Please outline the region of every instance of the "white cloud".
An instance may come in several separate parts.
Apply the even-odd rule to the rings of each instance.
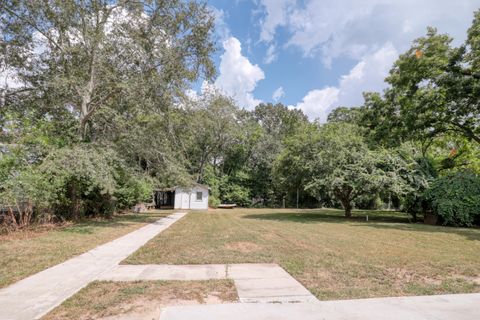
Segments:
[[[267,52],[265,58],[264,57],[264,62],[265,64],[269,64],[275,61],[277,58],[276,48],[274,44],[272,44],[268,47]]]
[[[287,13],[292,7],[295,4],[296,0],[261,0],[260,3],[264,8],[265,12],[265,17],[261,23],[261,29],[260,40],[265,42],[269,42],[273,40],[277,27],[286,25],[288,16]]]
[[[367,55],[351,69],[347,75],[342,76],[337,87],[329,87],[322,89],[313,90],[307,93],[302,102],[298,103],[295,107],[302,109],[307,116],[311,119],[319,119],[321,123],[326,121],[328,115],[336,106],[357,106],[363,104],[363,98],[362,93],[365,91],[380,91],[385,87],[384,78],[393,63],[398,56],[398,53],[391,43],[388,43],[372,54]]]
[[[284,87],[278,87],[274,92],[272,96],[272,98],[274,102],[278,102],[279,100],[285,96],[285,92],[283,88]]]
[[[325,122],[328,114],[328,110],[338,101],[339,93],[339,89],[335,87],[326,87],[326,88],[319,90],[318,89],[308,92],[306,96],[304,97],[302,102],[298,103],[295,107],[301,109],[311,119],[316,119],[318,118],[321,122]]]
[[[215,82],[215,86],[221,90],[221,91],[235,99],[240,106],[248,109],[252,109],[262,101],[253,97],[253,93],[258,81],[263,80],[265,77],[264,73],[258,65],[254,65],[249,61],[247,57],[243,56],[241,50],[241,44],[239,40],[234,37],[230,37],[222,43],[225,51],[221,57],[219,69],[220,74],[219,75]]]
[[[338,84],[330,84],[322,89],[314,89],[307,93],[301,102],[297,103],[294,107],[300,108],[312,119],[318,118],[324,122],[329,112],[337,106],[357,106],[363,103],[362,93],[366,91],[382,91],[385,87],[384,79],[399,53],[408,49],[415,38],[425,35],[427,26],[434,26],[442,33],[447,33],[454,38],[454,45],[459,45],[466,38],[466,32],[473,18],[473,13],[480,5],[480,0],[458,0],[454,1],[424,0],[420,1],[416,0],[313,0],[295,1],[291,0],[286,6],[284,0],[275,6],[275,1],[260,1],[260,8],[264,9],[264,18],[260,35],[260,39],[268,43],[275,43],[278,48],[290,47],[300,49],[304,56],[317,57],[329,68],[336,59],[356,60],[355,66],[346,74],[338,79]],[[283,37],[276,36],[278,28],[283,28],[282,33],[287,35],[284,43],[280,42]]]
[[[339,85],[340,92],[338,104],[342,106],[360,106],[363,102],[363,98],[362,93],[366,91],[382,91],[386,86],[384,79],[391,68],[394,62],[398,57],[398,52],[394,46],[390,43],[387,43],[379,49],[373,53],[367,55],[356,65],[351,69],[348,75],[342,76]]]
[[[231,33],[229,28],[225,21],[225,13],[223,10],[215,8],[216,7],[211,7],[211,10],[214,16],[215,20],[215,30],[216,34],[221,41],[223,41],[227,39],[231,36]]]
[[[300,48],[306,56],[320,56],[324,64],[328,67],[334,59],[342,56],[358,60],[364,56],[377,50],[386,42],[390,42],[400,51],[407,50],[412,40],[425,34],[427,25],[438,27],[439,31],[448,33],[460,42],[465,38],[465,31],[471,23],[474,11],[480,6],[480,0],[458,0],[454,1],[424,0],[365,0],[361,1],[353,0],[307,0],[303,1],[285,0],[263,0],[259,3],[264,13],[264,19],[261,28],[260,39],[267,42],[276,41],[275,35],[278,27],[284,27],[289,34],[289,38],[286,45]]]

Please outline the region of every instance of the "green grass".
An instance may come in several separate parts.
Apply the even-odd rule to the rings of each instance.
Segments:
[[[154,211],[150,213],[117,215],[111,220],[92,220],[64,226],[38,226],[0,237],[0,287],[4,287],[26,277],[94,248],[99,245],[124,235],[146,224],[157,220],[171,212],[163,211]]]
[[[342,212],[337,210],[236,209],[192,213],[152,240],[122,263],[131,264],[183,264],[269,262],[278,263],[320,299],[338,299],[471,292],[480,292],[480,229],[453,228],[409,223],[406,214],[392,212],[356,211],[354,219],[345,219]],[[369,214],[369,221],[365,222],[365,214]]]
[[[164,306],[179,304],[198,304],[209,303],[213,297],[215,303],[238,301],[236,290],[232,281],[224,280],[213,280],[211,281],[149,281],[127,282],[93,282],[46,315],[42,320],[70,320],[101,319],[107,317],[122,315],[125,320],[129,314],[128,319],[149,319],[158,317],[157,309]]]

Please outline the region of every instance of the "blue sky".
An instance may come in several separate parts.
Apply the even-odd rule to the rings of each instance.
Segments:
[[[426,26],[436,26],[440,32],[447,33],[454,37],[456,45],[462,42],[473,17],[473,11],[480,8],[480,0],[264,0],[211,0],[207,2],[216,15],[216,35],[218,50],[214,58],[218,69],[218,76],[214,83],[216,87],[234,98],[241,107],[251,109],[260,102],[281,102],[294,108],[300,108],[312,119],[319,118],[322,122],[335,106],[354,106],[362,104],[362,91],[381,91],[385,86],[383,80],[396,58],[410,46],[412,40],[425,34]]]

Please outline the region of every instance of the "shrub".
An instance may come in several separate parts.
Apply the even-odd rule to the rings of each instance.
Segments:
[[[110,216],[113,210],[113,195],[117,188],[115,177],[117,173],[117,168],[122,166],[115,152],[110,149],[86,145],[79,145],[74,147],[68,147],[55,150],[47,156],[39,168],[40,172],[47,177],[55,196],[52,200],[56,215],[61,218],[68,219],[78,219],[84,216],[92,216],[99,215]]]
[[[213,208],[217,208],[220,205],[221,201],[216,197],[212,195],[210,195],[209,198],[209,206]]]
[[[120,209],[130,208],[136,204],[140,202],[149,202],[152,200],[153,188],[153,184],[152,180],[148,177],[138,174],[123,171],[118,177],[117,180],[118,187],[114,195],[116,199],[117,203],[117,207]]]
[[[5,215],[0,218],[0,222],[4,231],[9,231],[24,227],[35,221],[42,222],[49,221],[52,217],[48,209],[50,201],[52,200],[52,190],[45,177],[31,166],[26,166],[20,171],[14,171],[8,177],[4,177],[0,194],[0,202],[2,211]]]
[[[480,177],[472,172],[464,171],[450,174],[446,176],[438,178],[433,182],[425,194],[426,199],[431,202],[431,205],[434,212],[439,215],[445,225],[462,226],[472,226],[480,215]]]
[[[228,184],[222,188],[222,199],[227,203],[236,204],[242,207],[246,207],[250,206],[251,202],[249,190],[248,188],[243,186],[231,183],[233,184]]]

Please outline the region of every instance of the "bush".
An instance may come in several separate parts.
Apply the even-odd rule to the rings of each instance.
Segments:
[[[152,202],[153,187],[153,183],[151,179],[145,176],[128,172],[122,172],[117,179],[118,188],[114,194],[117,202],[117,207],[120,209],[130,208],[136,204],[140,202]]]
[[[430,202],[433,210],[441,219],[445,225],[462,226],[472,226],[480,216],[480,177],[472,172],[464,171],[450,174],[446,176],[438,178],[433,182],[425,194],[425,198]]]
[[[242,207],[246,207],[250,206],[251,202],[250,196],[249,189],[243,186],[235,184],[228,184],[222,188],[221,192],[223,201],[226,203],[235,204]]]
[[[113,195],[118,187],[115,178],[122,165],[115,152],[107,148],[84,145],[79,145],[72,148],[68,147],[56,150],[47,156],[39,168],[40,172],[46,177],[53,190],[54,197],[52,202],[56,216],[65,219],[78,219],[85,216],[91,216],[102,215],[107,217],[111,216],[114,208]]]
[[[209,206],[213,208],[217,208],[220,205],[221,201],[216,197],[212,195],[210,195],[209,198]]]
[[[26,166],[20,171],[14,171],[8,177],[4,177],[0,194],[0,202],[3,215],[0,219],[3,231],[12,231],[27,226],[35,221],[40,222],[50,221],[52,218],[48,209],[50,201],[52,200],[52,190],[45,177],[31,166]]]

